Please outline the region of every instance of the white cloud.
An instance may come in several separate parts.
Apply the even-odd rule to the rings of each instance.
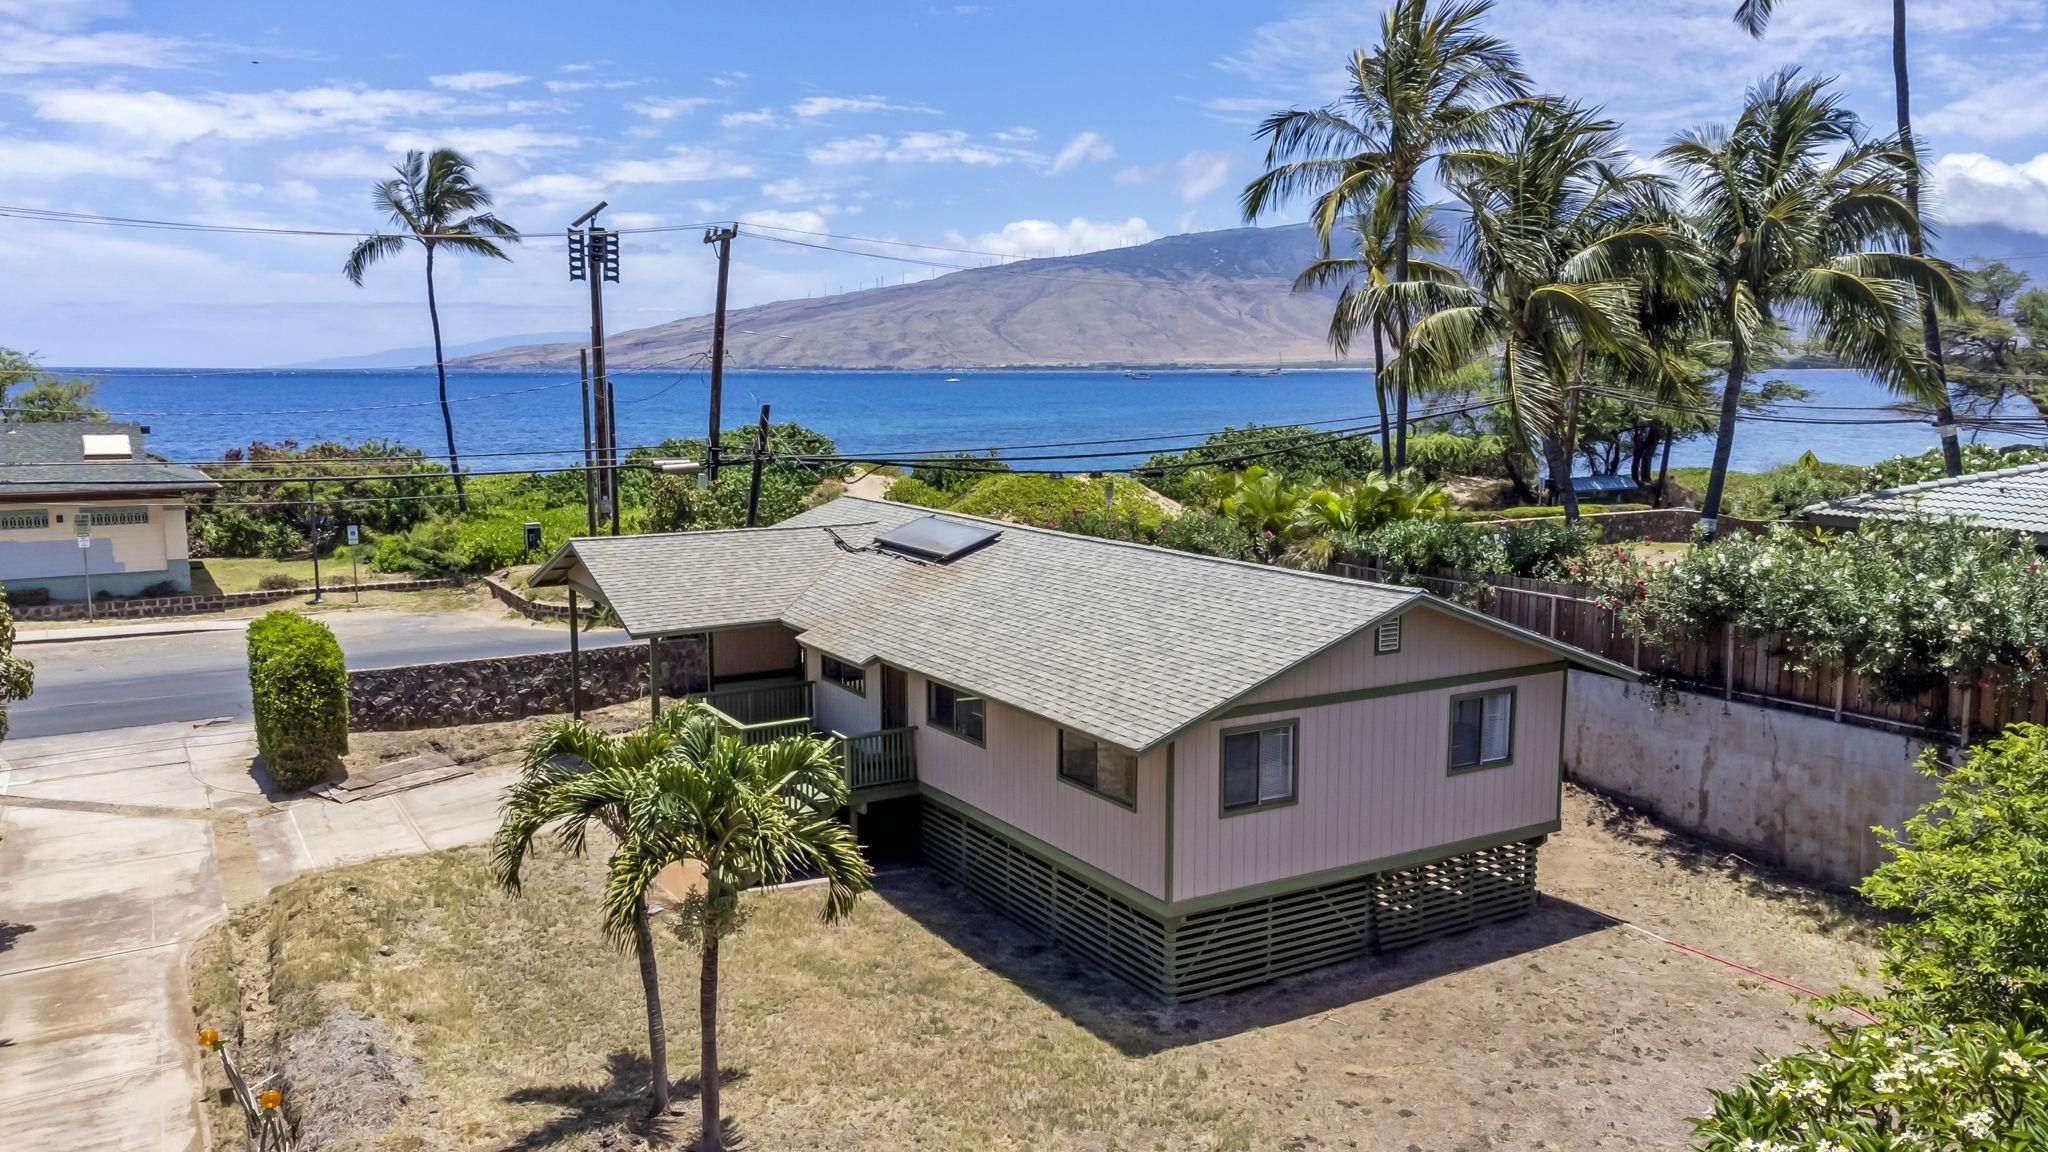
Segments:
[[[606,182],[624,184],[657,184],[699,181],[726,178],[746,178],[754,173],[750,164],[720,156],[704,149],[688,146],[672,146],[668,155],[657,158],[620,161],[605,165],[599,173]]]
[[[528,76],[511,72],[486,70],[450,74],[432,75],[427,78],[436,87],[465,92],[481,91],[520,84],[529,80]]]
[[[0,140],[0,173],[5,173],[5,186],[10,187],[29,182],[54,182],[76,177],[149,178],[158,174],[157,169],[131,153],[56,141],[30,140]]]
[[[1177,165],[1181,180],[1180,191],[1183,201],[1191,203],[1220,187],[1229,176],[1229,156],[1221,152],[1194,151],[1184,156]]]
[[[720,122],[723,127],[730,128],[757,126],[773,126],[780,123],[780,116],[771,108],[762,108],[754,111],[729,113],[722,116]]]
[[[786,211],[764,209],[742,213],[738,218],[741,223],[753,224],[771,228],[781,228],[804,232],[827,232],[829,222],[825,213],[817,210]]]
[[[792,203],[817,200],[825,193],[815,185],[800,178],[791,177],[765,184],[759,189],[762,194],[784,203]]]
[[[714,99],[706,97],[649,97],[626,105],[626,110],[652,120],[667,121],[693,113],[697,108],[717,103]]]
[[[403,132],[387,137],[386,147],[400,151],[417,149],[424,151],[442,147],[452,147],[466,154],[481,154],[523,160],[540,153],[573,147],[580,142],[579,137],[537,129],[528,125],[520,124],[503,127],[452,127],[431,132]]]
[[[606,187],[603,182],[584,175],[557,172],[534,175],[518,181],[505,188],[506,197],[530,199],[549,203],[590,200],[601,195]]]
[[[967,236],[957,231],[947,231],[945,240],[953,246],[988,252],[1027,257],[1063,256],[1073,252],[1091,251],[1147,242],[1159,234],[1143,219],[1135,216],[1123,221],[1094,221],[1081,217],[1076,217],[1066,224],[1040,219],[1028,219],[1011,222],[998,231]]]
[[[1068,171],[1084,163],[1109,160],[1115,156],[1115,149],[1109,142],[1093,131],[1085,131],[1078,134],[1057,154],[1052,163],[1052,171],[1056,173]]]
[[[806,150],[806,156],[815,164],[833,166],[885,161],[891,163],[920,162],[924,163],[953,162],[971,165],[994,166],[1018,162],[1042,162],[1042,155],[1013,148],[998,148],[973,143],[965,132],[950,130],[906,133],[893,139],[880,133],[832,140]]]
[[[112,69],[119,68],[165,68],[187,63],[194,57],[192,46],[179,38],[132,32],[91,32],[85,30],[99,18],[122,14],[126,5],[95,0],[0,0],[0,74],[23,74],[70,68]]]
[[[938,115],[938,109],[916,104],[900,104],[878,94],[854,97],[813,96],[802,99],[791,105],[790,111],[800,117],[811,118],[846,112],[858,113],[880,111],[896,111]]]
[[[2014,165],[1979,153],[1957,153],[1943,156],[1932,165],[1933,183],[1941,201],[1940,215],[1944,221],[1961,224],[2000,224],[2032,233],[2048,235],[2048,152]]]
[[[543,85],[552,93],[563,94],[595,89],[614,90],[636,87],[640,82],[636,80],[622,80],[600,81],[596,80],[574,81],[550,80]]]
[[[1019,126],[997,131],[991,134],[992,138],[1001,141],[1011,143],[1026,143],[1034,141],[1038,138],[1039,134],[1036,129],[1024,126]]]
[[[389,175],[389,170],[401,157],[394,153],[377,152],[361,148],[339,148],[298,153],[286,158],[280,167],[298,177],[310,179],[349,179],[376,180]]]
[[[1152,183],[1164,178],[1170,170],[1170,165],[1163,163],[1128,165],[1120,169],[1113,175],[1113,182],[1119,186],[1128,186]]]
[[[1916,137],[1955,139],[1959,137],[1976,141],[2002,141],[2048,133],[2048,57],[2035,57],[2028,61],[2010,60],[1995,74],[1979,73],[1965,87],[1963,96],[1915,116]]]
[[[180,97],[159,91],[132,91],[110,88],[48,90],[28,95],[41,119],[101,128],[161,147],[209,137],[241,141],[287,139],[319,131],[364,127],[450,108],[447,98],[428,92],[360,88],[326,87],[263,92],[213,92]]]

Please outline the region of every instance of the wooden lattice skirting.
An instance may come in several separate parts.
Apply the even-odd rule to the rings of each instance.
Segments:
[[[1392,950],[1523,914],[1535,907],[1538,840],[1502,845],[1404,869],[1356,877],[1164,920],[986,826],[939,804],[922,804],[921,848],[927,864],[1018,922],[1165,1001],[1178,1002],[1226,992],[1374,952]]]

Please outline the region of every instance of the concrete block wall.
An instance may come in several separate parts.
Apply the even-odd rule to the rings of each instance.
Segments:
[[[1872,826],[1897,827],[1935,794],[1934,782],[1914,769],[1925,742],[1868,727],[1680,691],[1657,703],[1651,687],[1588,673],[1571,672],[1564,738],[1568,778],[1635,804],[1670,826],[1733,846],[1746,856],[1822,883],[1846,887],[1858,883],[1884,858]]]

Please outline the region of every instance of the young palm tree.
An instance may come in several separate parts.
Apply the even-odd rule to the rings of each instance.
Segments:
[[[1920,214],[1919,153],[1911,123],[1906,11],[1906,0],[1892,0],[1892,59],[1898,144],[1913,161],[1904,179],[1905,198],[1916,224],[1907,237],[1907,253],[1916,257],[1925,256],[1924,231]],[[1961,449],[1947,387],[1937,312],[1934,299],[1924,296],[1919,300],[1922,341],[1933,371],[1942,379],[1942,395],[1937,408],[1937,420],[1946,473],[1951,476],[1961,475]],[[1763,37],[1776,7],[1776,0],[1740,0],[1733,19],[1754,38]]]
[[[1952,309],[1959,294],[1950,268],[1939,260],[1898,250],[1917,229],[1917,217],[1903,189],[1914,162],[1893,140],[1866,140],[1859,121],[1824,79],[1809,79],[1788,68],[1751,89],[1734,128],[1717,126],[1683,134],[1659,154],[1689,189],[1707,280],[1706,296],[1727,360],[1712,468],[1702,510],[1702,527],[1710,539],[1714,533],[1746,381],[1782,337],[1784,324],[1799,322],[1840,360],[1871,373],[1901,394],[1932,404],[1947,401],[1940,375],[1928,361],[1917,328],[1919,298]]]
[[[1456,190],[1468,214],[1464,243],[1471,284],[1391,284],[1376,292],[1419,316],[1399,357],[1419,376],[1432,377],[1455,371],[1477,353],[1496,348],[1500,356],[1499,382],[1510,434],[1535,443],[1569,519],[1576,519],[1579,507],[1570,481],[1576,397],[1590,358],[1634,365],[1648,360],[1641,322],[1646,279],[1659,274],[1677,282],[1687,255],[1683,237],[1661,219],[1663,185],[1653,177],[1625,169],[1617,124],[1582,106],[1545,99],[1531,102],[1496,133],[1497,151],[1470,160]]]
[[[1328,336],[1333,351],[1344,357],[1360,332],[1369,330],[1373,348],[1374,382],[1380,425],[1382,475],[1393,476],[1395,467],[1386,383],[1386,332],[1399,318],[1366,309],[1367,300],[1384,300],[1365,291],[1391,282],[1395,226],[1392,187],[1384,184],[1372,198],[1368,210],[1356,214],[1349,220],[1356,256],[1326,256],[1311,263],[1295,280],[1293,291],[1313,291],[1337,282],[1343,285],[1332,315]],[[1407,269],[1411,278],[1422,281],[1456,282],[1456,270],[1440,263],[1415,259],[1413,253],[1435,254],[1444,250],[1447,237],[1433,219],[1433,209],[1425,205],[1414,213],[1408,225],[1411,254]]]
[[[1409,281],[1418,179],[1430,165],[1451,171],[1529,91],[1517,54],[1506,42],[1477,30],[1492,6],[1490,0],[1458,0],[1433,10],[1429,0],[1397,0],[1383,17],[1380,44],[1370,53],[1356,49],[1349,64],[1347,92],[1329,107],[1280,111],[1263,121],[1256,135],[1267,141],[1267,170],[1244,188],[1239,202],[1248,223],[1296,196],[1314,196],[1310,218],[1326,256],[1339,220],[1370,205],[1383,185],[1388,191],[1393,221],[1390,281]],[[1405,467],[1409,386],[1396,364],[1396,469]],[[1412,314],[1397,314],[1395,342],[1403,345]]]
[[[433,333],[441,413],[459,510],[466,510],[466,498],[448,401],[442,338],[435,293],[434,262],[437,248],[510,260],[498,243],[519,241],[517,230],[488,211],[492,195],[473,180],[471,164],[454,149],[440,148],[428,155],[413,149],[395,169],[397,176],[374,185],[373,201],[402,232],[372,236],[356,244],[343,266],[349,280],[360,287],[368,267],[403,250],[409,240],[418,242],[425,251],[427,298]]]
[[[705,889],[679,909],[680,925],[700,950],[700,1095],[705,1149],[723,1148],[716,1039],[720,941],[738,929],[740,893],[810,868],[827,880],[824,920],[839,921],[870,886],[871,873],[849,829],[835,817],[849,794],[831,743],[814,737],[789,737],[750,747],[701,707],[685,704],[667,710],[647,727],[624,738],[610,737],[574,720],[552,722],[529,749],[524,770],[504,801],[505,821],[494,844],[500,881],[515,888],[524,855],[545,828],[559,823],[557,840],[572,851],[581,851],[593,820],[610,830],[618,843],[609,864],[602,908],[606,934],[638,952],[648,1011],[655,1111],[668,1110],[665,1039],[645,900],[659,873],[673,863],[694,862],[705,876]]]

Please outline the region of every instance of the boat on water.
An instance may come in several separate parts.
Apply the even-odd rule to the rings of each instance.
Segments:
[[[944,382],[960,382],[961,378],[955,376],[945,377]]]
[[[1136,370],[1126,370],[1123,374],[1125,378],[1133,380],[1149,380],[1152,378],[1150,373]]]

